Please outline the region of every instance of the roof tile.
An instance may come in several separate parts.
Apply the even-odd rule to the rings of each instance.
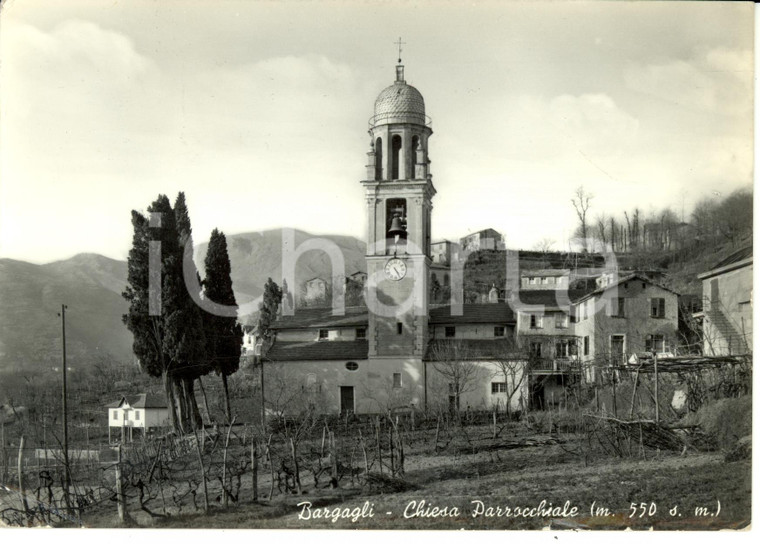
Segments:
[[[266,359],[273,362],[327,360],[366,360],[368,355],[368,340],[354,340],[352,341],[326,341],[290,342],[276,341],[266,354]]]

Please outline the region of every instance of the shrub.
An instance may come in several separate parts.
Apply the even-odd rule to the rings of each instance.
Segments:
[[[687,424],[698,424],[714,446],[719,449],[725,451],[729,450],[743,437],[751,434],[752,426],[752,402],[750,394],[743,397],[722,399],[705,404],[698,411],[687,416],[683,421]]]

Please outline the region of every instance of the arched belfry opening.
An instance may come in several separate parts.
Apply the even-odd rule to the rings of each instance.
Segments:
[[[394,135],[391,140],[391,147],[392,161],[391,167],[392,175],[391,179],[396,180],[400,179],[400,164],[402,145],[402,139],[400,135]]]
[[[407,202],[405,198],[391,198],[386,201],[385,225],[386,231],[386,247],[389,253],[405,249],[405,244],[407,237]]]
[[[412,138],[411,149],[408,160],[408,167],[409,177],[413,179],[417,178],[416,173],[416,167],[418,151],[420,150],[420,139],[418,135],[414,135]]]
[[[375,142],[375,180],[379,180],[383,179],[383,157],[382,138],[378,137]]]

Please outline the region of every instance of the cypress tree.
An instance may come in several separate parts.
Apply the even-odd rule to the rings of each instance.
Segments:
[[[192,382],[205,368],[205,343],[201,313],[188,293],[182,274],[182,251],[175,213],[166,195],[160,195],[148,208],[148,212],[159,214],[160,220],[153,227],[145,216],[136,211],[132,211],[133,245],[128,258],[128,286],[122,295],[131,304],[123,320],[134,336],[133,349],[143,371],[152,376],[162,378],[169,406],[170,421],[174,430],[183,431],[200,424],[199,412],[192,391]],[[149,261],[151,243],[160,242],[160,271],[152,271],[160,276],[160,315],[149,315],[149,280],[151,273]],[[186,216],[181,218],[184,231],[189,235],[189,220]]]
[[[173,303],[173,310],[167,321],[167,331],[174,358],[178,361],[175,384],[182,408],[183,425],[194,429],[202,426],[202,420],[195,396],[194,389],[194,381],[211,370],[207,357],[203,318],[203,313],[190,294],[184,278],[185,270],[195,279],[198,275],[192,257],[193,253],[192,230],[184,193],[180,192],[175,200],[174,211],[177,239],[177,245],[172,264],[175,268],[167,285],[168,297]]]
[[[276,320],[278,309],[283,297],[283,291],[270,277],[265,285],[262,302],[259,306],[259,316],[256,328],[256,335],[263,340],[266,345],[271,339],[270,326]]]
[[[225,400],[226,419],[231,422],[231,413],[227,377],[239,369],[243,331],[236,317],[217,316],[207,312],[204,316],[204,324],[206,335],[206,349],[213,369],[222,378]],[[231,268],[225,235],[217,229],[213,229],[204,263],[206,275],[203,284],[205,298],[215,303],[237,307],[236,301],[232,287]]]

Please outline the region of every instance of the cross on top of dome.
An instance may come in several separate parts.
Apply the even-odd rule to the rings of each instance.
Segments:
[[[398,64],[400,65],[402,61],[401,57],[402,49],[402,45],[406,45],[406,42],[403,42],[399,36],[399,40],[397,42],[393,42],[398,46],[399,57],[398,58]]]

